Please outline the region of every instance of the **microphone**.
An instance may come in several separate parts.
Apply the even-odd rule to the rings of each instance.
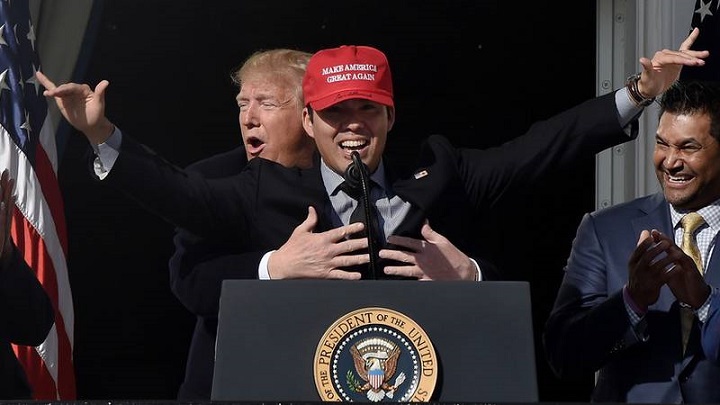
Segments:
[[[347,184],[351,187],[356,190],[362,190],[362,180],[364,175],[368,176],[367,175],[367,167],[361,160],[358,152],[354,151],[351,155],[352,161],[348,166],[345,171],[343,176]]]
[[[346,169],[343,176],[347,184],[354,189],[361,191],[361,196],[364,207],[364,213],[366,228],[366,232],[368,243],[368,252],[370,257],[369,268],[372,279],[377,279],[377,262],[379,259],[377,255],[377,247],[374,234],[372,231],[373,212],[370,205],[370,188],[369,169],[362,161],[357,151],[353,151],[351,155],[352,162]]]

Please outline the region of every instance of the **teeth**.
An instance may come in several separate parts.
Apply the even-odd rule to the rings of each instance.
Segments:
[[[360,140],[351,140],[347,141],[344,141],[340,143],[341,147],[346,148],[358,148],[364,146],[366,143],[366,141]]]
[[[684,177],[668,176],[669,180],[673,182],[685,182],[690,180],[690,178],[688,177]]]

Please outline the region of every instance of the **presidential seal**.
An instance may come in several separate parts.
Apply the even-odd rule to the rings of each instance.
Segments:
[[[425,331],[406,315],[390,309],[374,307],[357,309],[341,317],[330,326],[320,340],[314,358],[314,377],[317,390],[322,401],[365,402],[429,402],[435,387],[439,371],[435,350]]]

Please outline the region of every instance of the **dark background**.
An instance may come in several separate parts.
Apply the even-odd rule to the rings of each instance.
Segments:
[[[595,96],[595,2],[454,0],[333,2],[312,0],[295,1],[106,0],[84,81],[94,87],[102,78],[110,81],[106,113],[114,123],[180,167],[240,144],[234,88],[228,76],[253,50],[286,47],[310,51],[347,44],[373,45],[385,51],[393,70],[398,120],[389,137],[388,152],[398,159],[410,159],[421,139],[432,133],[446,134],[457,146],[488,147],[519,136],[534,122]],[[90,179],[86,158],[87,142],[79,134],[70,134],[59,172],[69,231],[69,272],[75,307],[75,362],[79,399],[173,399],[182,379],[194,318],[169,291],[167,261],[172,253],[172,226],[147,213],[119,193]],[[590,157],[573,168],[548,176],[547,181],[511,196],[493,216],[478,224],[478,238],[487,244],[491,259],[505,270],[508,280],[527,280],[531,283],[540,401],[587,401],[591,375],[563,381],[553,378],[539,344],[543,324],[551,308],[580,215],[594,208],[594,159]]]

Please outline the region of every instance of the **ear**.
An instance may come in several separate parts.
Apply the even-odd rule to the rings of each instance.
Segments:
[[[314,139],[314,135],[313,120],[311,116],[311,114],[307,107],[305,107],[302,112],[302,116],[303,126],[306,132],[310,137]]]
[[[393,107],[388,106],[387,108],[388,120],[388,132],[391,130],[394,124],[395,120],[395,108]]]

